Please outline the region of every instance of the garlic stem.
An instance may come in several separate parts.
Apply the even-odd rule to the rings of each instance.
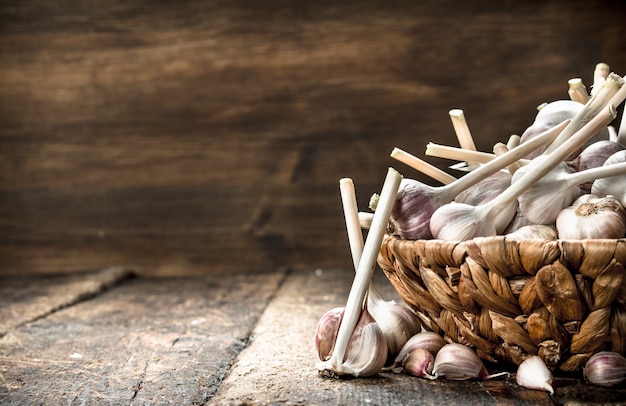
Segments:
[[[479,206],[472,206],[461,203],[453,203],[441,207],[433,213],[430,224],[431,233],[438,239],[449,240],[453,239],[462,241],[477,237],[496,235],[496,228],[494,220],[500,212],[506,209],[510,209],[520,195],[548,173],[600,129],[614,118],[615,112],[613,105],[602,111],[582,128],[569,138],[551,154],[533,166],[499,195],[489,202]],[[511,151],[521,148],[523,144]]]
[[[596,94],[605,82],[610,72],[610,68],[608,64],[604,63],[597,63],[594,69],[593,78],[593,83],[591,92],[592,96]]]
[[[507,141],[506,145],[509,150],[514,148],[518,146],[520,143],[521,138],[520,136],[516,134],[512,134]]]
[[[564,122],[548,130],[502,155],[482,165],[464,176],[449,184],[438,188],[442,193],[446,193],[450,197],[447,201],[452,201],[459,193],[483,179],[491,175],[522,158],[527,154],[551,141],[555,139],[558,135],[568,124],[570,120],[565,120]]]
[[[581,78],[573,78],[568,81],[569,88],[568,91],[569,97],[570,95],[571,100],[579,102],[583,104],[586,104],[590,97],[588,93],[584,84],[583,83]]]
[[[472,136],[467,123],[464,113],[463,109],[453,109],[449,111],[449,115],[459,142],[459,144],[463,149],[476,151],[477,150]]]
[[[456,178],[442,170],[419,158],[409,153],[398,148],[394,148],[389,156],[411,167],[444,184],[448,184],[456,180]]]
[[[429,156],[476,163],[488,163],[496,157],[492,154],[474,150],[470,150],[428,142],[426,149],[425,154]]]
[[[340,326],[333,352],[328,362],[322,365],[322,369],[330,369],[339,373],[343,371],[341,366],[353,331],[359,318],[380,248],[402,177],[395,169],[389,167],[382,189],[379,202],[372,221],[372,225],[366,239],[361,259],[358,264],[357,272],[348,296],[344,317]]]
[[[582,127],[608,105],[618,106],[626,97],[626,94],[617,91],[623,88],[624,79],[615,74],[611,74],[597,91],[574,117],[571,122],[559,135],[555,141],[546,148],[543,154],[548,154],[555,150],[560,145]]]
[[[618,163],[594,168],[590,168],[579,172],[569,173],[564,176],[565,186],[567,188],[576,186],[586,182],[591,182],[598,179],[614,176],[621,175],[626,173],[626,161],[621,163]]]
[[[493,151],[496,156],[500,156],[509,151],[509,149],[506,144],[500,143],[496,143],[493,148]],[[516,173],[515,172],[515,171],[525,164],[526,164],[530,161],[528,160],[521,159],[517,161],[508,166],[507,168],[510,174]]]
[[[360,224],[358,208],[353,180],[350,178],[342,178],[340,181],[340,192],[346,225],[349,243],[355,272],[358,268],[358,266],[362,253],[364,243],[362,229]]]
[[[599,129],[607,125],[615,116],[615,108],[610,104],[609,107],[598,114],[590,121],[570,137],[546,158],[533,167],[493,200],[485,205],[504,207],[522,194],[527,188],[531,186],[548,173],[557,165],[565,159],[587,140],[591,138]]]

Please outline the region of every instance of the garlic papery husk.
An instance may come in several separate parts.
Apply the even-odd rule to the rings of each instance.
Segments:
[[[571,205],[583,193],[578,185],[593,180],[607,177],[626,176],[626,162],[622,162],[577,172],[570,172],[571,168],[566,163],[561,163],[523,192],[518,198],[520,211],[530,221],[537,224],[550,224],[554,223],[561,209]],[[536,157],[533,162],[518,170],[513,177],[513,185],[517,180],[517,175],[523,173],[536,164],[540,165],[542,161],[548,160],[547,156]]]
[[[515,172],[513,179],[518,178],[512,185],[488,203],[478,206],[472,206],[461,203],[453,203],[442,206],[433,213],[430,223],[431,232],[436,238],[451,241],[463,241],[477,237],[489,237],[497,234],[495,220],[496,215],[502,210],[509,208],[514,201],[529,188],[541,179],[582,143],[594,134],[598,128],[604,126],[615,117],[615,109],[611,106],[596,116],[569,138],[552,153],[535,165],[529,164],[522,168],[526,168],[532,165],[532,169],[525,171],[523,175],[517,176],[521,172],[521,168]],[[521,145],[509,151],[511,152],[522,147]],[[516,214],[512,212],[511,218]],[[528,217],[526,213],[523,212],[524,216]]]
[[[388,356],[395,357],[400,351],[407,341],[421,330],[421,323],[419,319],[412,310],[404,305],[391,300],[384,300],[378,293],[372,283],[368,292],[368,310],[381,329],[385,337],[388,348]]]
[[[443,377],[447,379],[454,380],[485,379],[490,376],[483,362],[473,350],[464,345],[456,343],[444,345],[438,352],[435,358],[432,374],[435,378]]]
[[[411,179],[403,179],[398,192],[389,223],[389,232],[408,240],[432,238],[429,224],[432,214],[441,206],[451,202],[458,194],[485,178],[495,173],[521,158],[525,154],[555,139],[569,121],[565,121],[559,125],[538,136],[524,145],[519,146],[481,166],[449,184],[443,186],[433,187]]]
[[[607,387],[617,386],[626,380],[626,357],[616,352],[602,351],[593,355],[587,362],[583,370],[584,379],[591,384]]]
[[[572,239],[576,240],[587,239],[618,239],[623,237],[626,233],[626,211],[619,201],[612,196],[600,197],[591,194],[587,194],[578,198],[572,205],[561,210],[556,220],[556,226],[558,233],[560,239]]]
[[[591,193],[598,196],[605,196],[609,195],[613,196],[620,201],[621,204],[626,207],[626,175],[621,175],[619,176],[615,176],[598,179],[594,181],[591,189]],[[609,157],[605,162],[603,166],[607,166],[619,163],[626,162],[626,150],[617,152]]]
[[[406,373],[410,375],[422,378],[434,379],[436,378],[432,373],[434,365],[434,357],[432,353],[427,350],[422,348],[418,348],[410,353],[403,363],[403,368]]]
[[[320,319],[316,327],[315,342],[315,346],[318,356],[321,361],[327,361],[330,357],[332,353],[341,321],[345,311],[345,307],[335,307],[324,314]]]
[[[428,331],[422,331],[412,336],[404,345],[399,352],[390,368],[392,372],[398,373],[402,371],[403,364],[412,352],[418,349],[423,349],[435,356],[438,352],[446,343],[444,339],[439,334]]]
[[[509,240],[519,241],[527,239],[534,239],[553,240],[557,239],[557,231],[555,226],[549,225],[532,224],[525,226],[521,227],[514,231],[510,233],[506,234],[506,239]]]
[[[529,389],[542,390],[549,392],[550,394],[554,394],[554,390],[552,386],[553,376],[552,372],[547,367],[542,358],[536,355],[532,355],[522,362],[517,369],[516,377],[516,381],[519,385]]]

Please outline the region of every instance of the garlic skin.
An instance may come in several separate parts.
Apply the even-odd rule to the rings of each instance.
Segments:
[[[609,387],[615,386],[620,384],[626,380],[626,357],[616,352],[602,351],[593,355],[587,362],[583,370],[583,378],[589,383],[600,386]]]
[[[575,160],[570,163],[576,168],[576,171],[581,171],[592,168],[601,167],[612,154],[626,149],[624,146],[616,142],[608,140],[602,140],[592,144],[585,148]],[[592,182],[586,182],[580,186],[584,194],[587,194],[591,192]]]
[[[438,352],[446,343],[444,339],[439,334],[428,331],[422,331],[412,336],[404,345],[399,352],[390,368],[392,372],[397,373],[402,372],[403,365],[410,355],[413,352],[419,349],[423,349],[436,356]]]
[[[388,350],[384,334],[366,308],[361,311],[359,319],[351,336],[346,351],[343,362],[335,372],[337,376],[345,375],[360,376],[366,377],[375,375],[382,370],[387,359]],[[345,312],[345,307],[336,307],[324,314],[316,327],[315,344],[319,359],[323,362],[330,360],[335,345],[339,328]]]
[[[340,367],[338,372],[358,377],[366,377],[375,375],[382,370],[387,359],[388,349],[385,337],[382,331],[365,307],[358,321],[347,348],[344,362]]]
[[[433,354],[423,348],[419,348],[409,354],[403,364],[403,367],[406,373],[410,375],[422,378],[435,379],[435,376],[432,375],[434,360]]]
[[[612,196],[600,197],[591,194],[587,194],[578,198],[572,205],[561,210],[556,220],[556,227],[560,239],[573,239],[577,240],[586,239],[616,239],[624,237],[626,233],[626,211],[620,202]]]
[[[401,238],[410,240],[417,239],[431,239],[432,237],[429,226],[431,216],[434,211],[443,204],[447,203],[447,201],[442,201],[438,192],[416,180],[406,178],[402,180],[396,201],[393,208],[390,220],[390,230],[392,234],[400,236]]]
[[[454,343],[444,345],[436,355],[433,367],[432,375],[437,378],[442,377],[453,380],[486,379],[489,375],[482,361],[474,351],[465,345]]]
[[[547,174],[518,197],[519,209],[523,216],[532,223],[537,224],[553,224],[562,208],[569,206],[577,198],[583,193],[576,187],[563,189],[559,187],[563,182],[562,177],[573,172],[572,168],[564,162],[561,162]],[[548,157],[544,155],[536,158],[527,165],[516,171],[512,178],[512,183],[514,183],[526,173]]]
[[[505,235],[507,240],[520,241],[526,239],[540,239],[553,240],[557,239],[557,231],[555,227],[550,225],[531,224],[526,226],[521,227]]]
[[[545,363],[541,357],[534,355],[529,357],[520,364],[517,370],[516,377],[516,381],[519,385],[529,389],[542,390],[549,392],[550,394],[554,394],[554,390],[552,386],[553,376],[552,372],[547,367]]]
[[[622,205],[626,207],[626,175],[619,175],[605,178],[597,179],[593,182],[591,189],[591,193],[598,196],[605,196],[610,195],[615,197]],[[626,150],[619,151],[607,158],[603,166],[624,162],[626,162]]]
[[[371,286],[368,295],[368,310],[384,334],[388,348],[388,356],[396,356],[407,341],[421,330],[421,323],[412,310],[407,307],[392,300],[388,301],[382,299],[375,289]]]
[[[335,307],[324,314],[320,319],[316,327],[315,340],[315,346],[318,356],[321,361],[327,361],[331,356],[336,340],[339,328],[345,312],[345,307]]]

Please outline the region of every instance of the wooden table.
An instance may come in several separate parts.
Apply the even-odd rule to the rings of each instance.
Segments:
[[[428,381],[401,374],[382,373],[376,378],[338,380],[317,376],[312,333],[321,315],[332,307],[345,304],[352,277],[351,270],[301,270],[279,269],[273,272],[249,272],[166,278],[139,277],[122,267],[76,274],[0,278],[0,404],[119,404],[123,405],[164,404],[288,404],[366,404],[370,405],[449,404],[626,404],[626,387],[608,390],[583,384],[578,378],[556,377],[554,384],[556,392],[553,398],[543,392],[520,388],[512,377],[480,382]],[[393,298],[393,290],[381,274],[374,279],[385,297]]]

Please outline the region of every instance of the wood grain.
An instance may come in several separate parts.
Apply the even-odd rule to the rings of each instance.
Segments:
[[[76,271],[123,264],[146,274],[205,273],[293,266],[299,268],[351,266],[338,193],[338,179],[349,175],[356,183],[359,205],[364,209],[371,194],[379,191],[387,166],[394,165],[407,176],[428,180],[388,157],[395,145],[420,156],[428,140],[455,145],[455,137],[447,113],[450,108],[463,108],[479,149],[489,150],[493,144],[523,130],[531,121],[538,103],[567,97],[567,79],[580,76],[589,87],[596,62],[607,62],[618,74],[626,74],[626,53],[623,46],[625,5],[618,1],[491,2],[487,1],[296,2],[283,0],[268,2],[124,2],[117,0],[54,3],[10,0],[0,6],[0,274]],[[430,160],[443,168],[449,162]]]

